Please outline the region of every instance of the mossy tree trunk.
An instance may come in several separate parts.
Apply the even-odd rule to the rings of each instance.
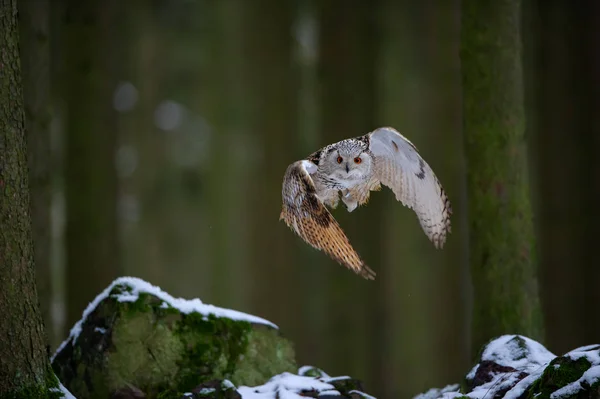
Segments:
[[[40,298],[40,306],[50,344],[54,342],[51,313],[52,296],[50,259],[51,225],[50,215],[51,199],[51,181],[52,167],[50,153],[50,85],[49,4],[48,0],[22,0],[20,4],[19,19],[21,39],[21,53],[26,127],[28,142],[28,155],[31,204],[32,230],[38,294]]]
[[[474,292],[472,343],[475,353],[488,340],[502,333],[521,333],[536,339],[541,339],[542,331],[536,268],[535,245],[528,179],[528,172],[525,139],[525,122],[520,30],[521,18],[521,0],[505,0],[493,2],[483,2],[476,0],[464,0],[462,4],[461,59],[463,90],[464,144],[467,163],[467,179],[470,250],[470,262]]]
[[[15,0],[1,0],[0,5],[0,52],[2,56],[2,72],[0,76],[0,270],[0,312],[2,319],[0,328],[0,398],[47,397],[47,381],[53,381],[45,345],[45,333],[37,297],[32,240],[24,108],[20,66],[17,5]]]
[[[68,0],[66,4],[65,23],[66,56],[64,81],[68,82],[65,95],[67,103],[66,138],[66,186],[67,220],[66,228],[67,284],[67,326],[78,320],[89,301],[119,274],[119,255],[117,213],[117,176],[115,166],[115,148],[117,141],[117,130],[116,117],[112,99],[117,82],[114,78],[114,61],[119,59],[119,40],[113,36],[118,24],[118,4],[110,1],[88,1]]]

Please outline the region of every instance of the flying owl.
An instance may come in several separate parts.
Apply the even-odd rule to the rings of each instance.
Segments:
[[[347,236],[327,208],[335,209],[341,199],[348,212],[352,212],[357,206],[366,204],[372,191],[379,191],[382,184],[390,188],[398,200],[415,212],[422,228],[436,248],[442,248],[451,229],[450,217],[452,213],[451,204],[439,181],[430,167],[419,154],[417,148],[396,130],[390,127],[381,127],[363,136],[343,140],[320,149],[307,157],[288,166],[283,180],[282,197],[283,203],[280,218],[307,243],[318,250],[322,250],[333,259],[366,279],[375,279],[375,272],[367,266],[352,246]]]

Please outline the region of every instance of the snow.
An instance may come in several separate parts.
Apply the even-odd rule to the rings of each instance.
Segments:
[[[502,399],[517,399],[541,376],[545,368],[556,356],[539,343],[524,336],[518,335],[503,335],[493,340],[486,346],[481,355],[481,361],[489,361],[505,367],[511,367],[517,371],[499,372],[491,375],[490,381],[476,387],[466,395],[459,392],[459,384],[450,385],[440,390],[436,389],[431,389],[425,393],[415,397],[414,399],[449,399],[461,397],[467,397],[475,399],[484,399],[495,397],[497,392],[506,391]],[[480,365],[476,364],[467,375],[467,379],[471,380],[475,377]],[[529,375],[519,381],[521,372]]]
[[[63,386],[63,384],[59,382],[59,387],[57,388],[50,388],[50,391],[55,392],[60,392],[63,394],[62,398],[65,399],[76,399],[74,395],[71,394],[67,388]]]
[[[303,376],[285,372],[271,378],[266,384],[254,387],[242,386],[238,387],[237,391],[241,396],[242,399],[307,399],[302,394],[303,391],[317,391],[319,395],[342,396],[342,394],[329,382],[342,380],[350,378],[345,376],[332,378],[328,376],[319,378]],[[355,394],[364,399],[375,399],[377,398],[356,390],[351,390],[349,394]],[[60,389],[64,394],[64,399],[77,399],[61,384]],[[236,389],[234,384],[228,380],[223,380],[221,386],[225,389],[231,388]],[[206,395],[215,391],[215,388],[202,388],[198,393]],[[309,366],[300,367],[300,371],[306,371],[314,367]],[[183,394],[184,397],[192,397],[195,395],[189,391]],[[59,391],[58,387],[55,391]]]
[[[336,396],[341,396],[341,394],[339,391],[335,390],[327,390],[325,391],[321,391],[319,394],[319,396],[325,395]]]
[[[358,391],[354,390],[352,390],[348,392],[351,394],[353,394],[354,393],[360,395],[362,398],[367,399],[376,399],[376,398],[370,395],[366,394],[363,392]]]
[[[481,356],[481,361],[490,361],[502,366],[514,368],[517,372],[496,373],[491,381],[476,387],[467,396],[471,398],[483,399],[484,398],[493,397],[496,392],[509,388],[503,399],[516,399],[542,374],[546,365],[556,357],[541,344],[529,338],[519,335],[503,335],[490,342],[485,348]],[[467,379],[473,379],[479,367],[478,363],[467,375]],[[448,399],[460,396],[452,393],[441,398]],[[517,382],[521,371],[529,375]]]
[[[188,300],[181,298],[175,298],[163,291],[158,287],[138,278],[125,276],[115,280],[87,306],[82,315],[82,318],[73,326],[67,339],[61,343],[51,358],[52,362],[55,356],[64,348],[71,338],[75,344],[81,331],[83,323],[92,311],[94,311],[101,301],[107,298],[114,287],[118,285],[124,285],[131,288],[131,292],[123,292],[119,294],[114,294],[111,296],[121,302],[135,302],[141,293],[147,293],[157,297],[163,301],[160,307],[172,307],[177,309],[184,314],[195,313],[199,313],[206,316],[210,315],[235,320],[267,325],[277,329],[278,327],[273,323],[265,319],[245,313],[233,310],[202,303],[200,299],[194,299]]]
[[[334,386],[326,382],[321,378],[309,377],[291,374],[286,372],[273,377],[265,384],[260,386],[254,387],[241,386],[237,389],[243,399],[272,399],[277,397],[281,399],[305,399],[305,396],[301,396],[300,392],[304,390],[316,390],[320,392],[325,391],[329,392],[333,390],[337,392]]]
[[[505,394],[504,399],[517,399],[540,377],[543,373],[544,367],[540,366],[540,367],[519,382]]]
[[[235,390],[235,386],[230,380],[226,379],[224,380],[223,380],[221,384],[223,388],[227,389],[234,388]]]
[[[316,370],[322,377],[327,378],[331,378],[329,375],[322,370],[316,367],[308,365],[304,365],[306,366],[301,366],[298,370],[298,375],[303,376],[304,376],[309,372],[312,370]]]
[[[536,367],[545,365],[555,358],[556,356],[539,343],[529,338],[519,335],[503,335],[492,341],[487,345],[481,356],[481,361],[492,361],[500,365],[505,366],[512,367],[518,370],[527,372],[526,368]],[[521,347],[519,340],[524,341],[524,347]]]
[[[557,399],[570,396],[575,394],[582,389],[584,385],[588,387],[600,379],[600,345],[588,345],[573,350],[564,355],[575,361],[584,358],[591,363],[591,367],[583,373],[583,375],[577,380],[559,389],[551,394],[551,399]]]
[[[588,387],[600,379],[600,365],[594,365],[584,372],[581,378],[559,389],[551,394],[550,397],[552,399],[557,399],[565,397],[570,397],[575,394],[583,388],[585,387],[581,384],[584,384]]]
[[[578,348],[571,351],[564,355],[576,361],[584,357],[593,365],[597,365],[600,364],[600,345],[590,345]]]
[[[506,390],[516,384],[519,377],[519,372],[512,372],[510,373],[499,373],[494,375],[491,381],[476,387],[466,396],[476,399],[493,398],[498,391]]]
[[[337,377],[327,378],[327,382],[340,381],[340,380],[351,379],[351,377],[347,376],[341,376]]]
[[[458,392],[460,388],[460,384],[452,384],[445,387],[441,389],[435,388],[430,389],[426,392],[418,395],[412,399],[435,399],[440,398],[441,395],[450,392],[455,393],[453,392]],[[444,397],[452,397],[450,396],[441,396]]]

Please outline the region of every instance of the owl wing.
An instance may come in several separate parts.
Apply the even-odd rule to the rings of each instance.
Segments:
[[[318,197],[316,193],[316,188],[311,175],[316,172],[317,166],[312,162],[304,160],[295,162],[288,167],[284,177],[282,193],[283,204],[280,218],[306,242],[313,247],[324,252],[333,259],[366,279],[374,280],[375,272],[366,265],[354,249],[340,226]]]
[[[395,194],[397,200],[402,202],[406,206],[414,210],[425,233],[434,244],[436,248],[442,248],[451,229],[450,217],[452,213],[451,204],[439,181],[430,167],[419,154],[415,146],[393,128],[384,127],[375,130],[367,135],[369,139],[369,148],[374,157],[374,177],[390,188]]]

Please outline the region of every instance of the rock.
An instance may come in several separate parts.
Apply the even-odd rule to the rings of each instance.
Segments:
[[[304,366],[299,369],[298,374],[294,374],[286,372],[273,377],[263,385],[253,387],[241,386],[237,389],[243,399],[277,399],[281,398],[294,399],[316,398],[321,399],[333,398],[338,399],[375,399],[362,391],[362,383],[347,376],[331,377],[321,370],[310,366]]]
[[[310,366],[300,368],[297,375],[290,373],[282,373],[273,377],[263,385],[251,387],[245,386],[235,387],[229,380],[214,380],[200,385],[193,390],[184,394],[179,399],[288,399],[304,399],[308,398],[327,399],[375,399],[356,388],[362,386],[361,382],[346,376],[338,377],[331,377],[321,370]]]
[[[181,394],[207,381],[227,379],[238,385],[256,385],[268,380],[273,375],[296,370],[293,345],[283,338],[274,324],[266,320],[240,312],[204,304],[199,300],[186,300],[174,298],[154,286],[138,278],[124,277],[116,280],[87,307],[81,319],[73,328],[68,339],[62,343],[52,358],[52,367],[62,383],[79,399],[94,398],[108,398],[115,395],[142,394],[149,398],[181,397]],[[136,393],[127,391],[135,386]]]
[[[197,387],[190,392],[183,395],[181,399],[200,399],[204,398],[213,399],[242,399],[242,397],[236,389],[234,385],[228,380],[213,380],[202,384]]]
[[[455,384],[442,389],[432,389],[423,394],[418,395],[413,399],[451,399],[456,398],[499,399],[600,399],[600,345],[592,345],[576,349],[560,357],[555,356],[539,343],[521,335],[504,335],[490,342],[484,347],[477,365],[468,373],[462,386]]]
[[[442,398],[446,392],[454,393],[460,390],[460,384],[452,384],[440,389],[441,388],[432,388],[426,392],[417,395],[413,399],[435,399]]]

